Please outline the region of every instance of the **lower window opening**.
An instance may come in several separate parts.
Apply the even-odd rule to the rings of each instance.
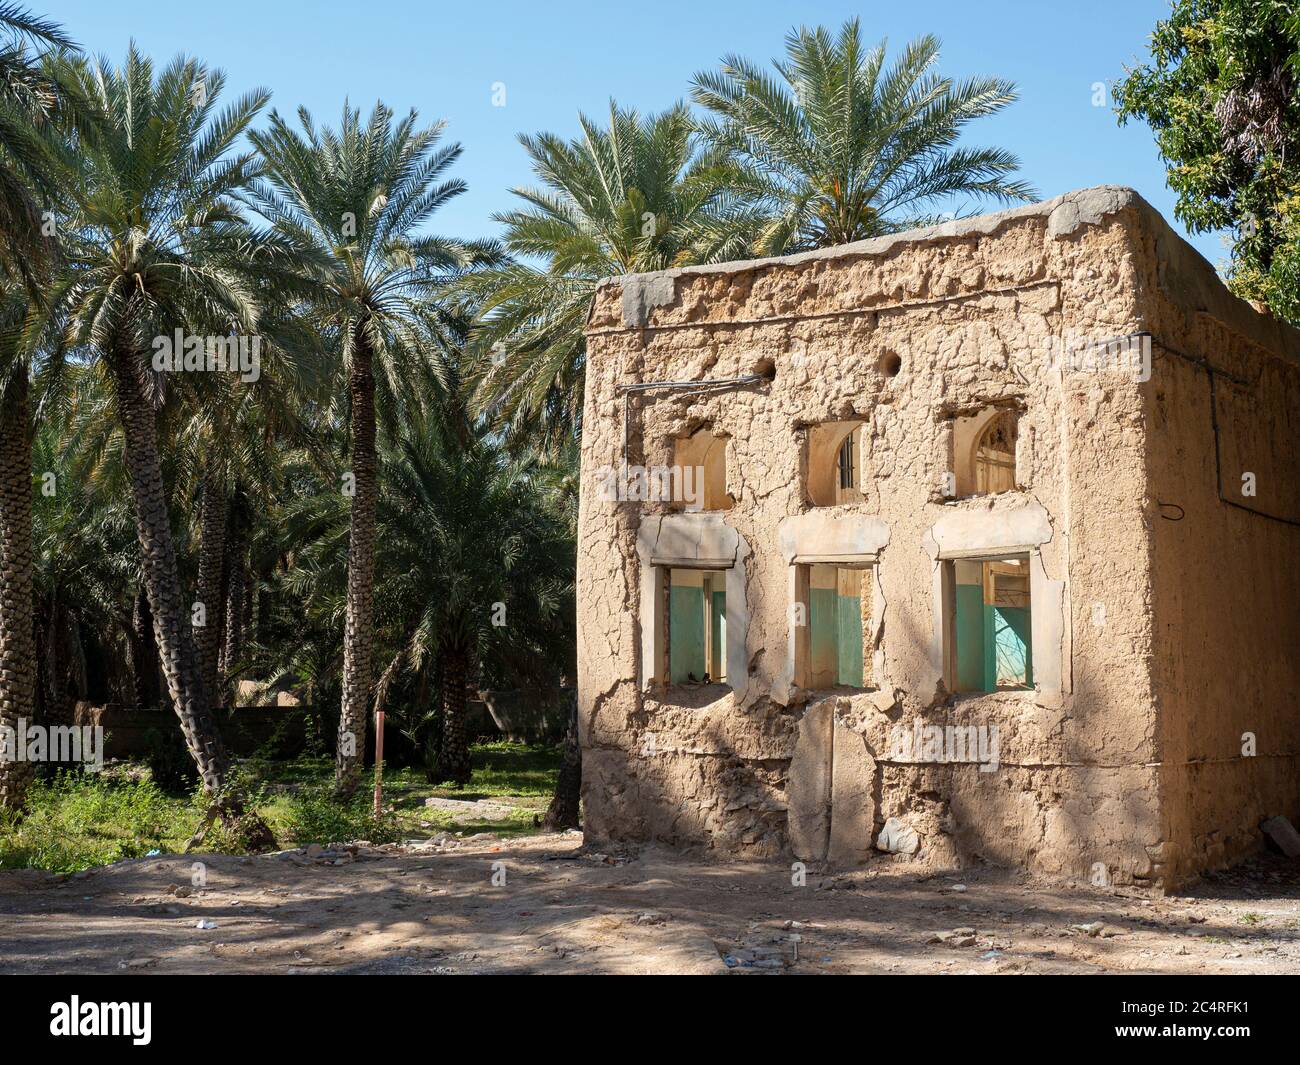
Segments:
[[[960,560],[952,561],[955,604],[952,631],[955,648],[956,692],[987,692],[1032,689],[1031,607],[1028,559]]]
[[[871,654],[867,644],[871,634],[872,572],[869,567],[855,567],[826,564],[811,564],[807,567],[807,620],[808,632],[805,686],[815,690],[839,687],[864,688],[868,686],[871,674]]]
[[[667,570],[669,675],[670,684],[691,684],[726,683],[726,571],[682,568]]]

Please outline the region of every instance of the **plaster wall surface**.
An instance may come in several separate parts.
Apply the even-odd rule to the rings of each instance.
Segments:
[[[1165,600],[1187,614],[1174,586],[1239,530],[1234,515],[1195,553],[1163,561],[1174,526],[1158,518],[1157,495],[1173,488],[1206,495],[1204,465],[1193,483],[1174,482],[1152,447],[1204,447],[1204,439],[1152,445],[1156,378],[1061,364],[1060,345],[1130,335],[1182,313],[1177,294],[1159,297],[1163,250],[1152,235],[1164,224],[1133,191],[1107,185],[1016,210],[805,255],[615,279],[600,286],[590,312],[578,556],[579,695],[586,833],[594,840],[653,839],[759,857],[797,854],[841,864],[865,859],[882,824],[897,817],[921,837],[915,861],[946,865],[978,857],[1052,873],[1164,880],[1192,869],[1197,819],[1231,801],[1182,799],[1167,772],[1172,755],[1185,775],[1188,752],[1208,734],[1195,706],[1156,689],[1172,676],[1191,693],[1211,671],[1172,637],[1156,606]],[[945,614],[947,560],[1016,551],[1030,560],[1035,690],[953,695]],[[870,688],[809,691],[795,685],[793,615],[800,558],[855,557],[874,566]],[[654,660],[662,641],[654,555],[727,557],[728,686],[666,686]],[[702,429],[727,438],[726,512],[676,515],[670,502],[607,500],[589,487],[612,468],[672,465],[677,441]],[[1019,409],[1016,491],[985,497],[951,498],[954,420],[994,405]],[[861,421],[860,501],[813,508],[807,488],[811,426]],[[998,766],[926,758],[899,743],[929,725],[996,734]],[[619,385],[753,376],[759,380],[687,396],[666,389],[625,396]],[[1269,697],[1295,683],[1294,666],[1267,665],[1256,692]],[[1293,531],[1260,533],[1263,557],[1295,556]],[[1203,433],[1209,412],[1173,396],[1188,434]],[[1271,594],[1280,613],[1296,603],[1294,582]],[[1269,712],[1295,723],[1295,700]],[[1218,673],[1209,689],[1228,697]],[[1278,641],[1249,661],[1282,651]]]
[[[1152,213],[1134,234],[1144,268],[1139,278],[1145,328],[1154,336],[1151,379],[1145,390],[1151,494],[1147,518],[1153,542],[1154,679],[1159,725],[1157,740],[1165,828],[1161,857],[1174,879],[1230,864],[1260,846],[1259,821],[1277,814],[1300,820],[1300,468],[1300,334],[1229,296],[1202,259]]]

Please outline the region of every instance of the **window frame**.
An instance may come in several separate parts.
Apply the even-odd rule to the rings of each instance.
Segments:
[[[975,438],[971,456],[971,473],[975,495],[988,495],[1017,490],[1017,450],[1019,413],[1009,408],[1001,410],[990,419]],[[994,451],[986,446],[986,442],[993,434],[1006,431],[1010,450]],[[1009,471],[1010,488],[991,488],[990,483],[994,471]],[[995,455],[1009,455],[1009,459],[994,458]]]

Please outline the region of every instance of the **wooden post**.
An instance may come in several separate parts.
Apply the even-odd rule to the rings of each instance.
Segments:
[[[385,712],[381,710],[376,712],[375,741],[375,775],[374,798],[374,814],[377,819],[381,815],[382,803],[382,779],[384,728]]]

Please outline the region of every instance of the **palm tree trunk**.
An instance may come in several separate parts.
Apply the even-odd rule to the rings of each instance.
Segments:
[[[251,557],[247,560],[241,617],[241,644],[256,641],[260,618],[264,616],[259,588],[259,575],[252,569]]]
[[[579,827],[582,767],[578,730],[577,703],[575,694],[563,746],[563,757],[555,791],[543,822],[546,828],[553,831]]]
[[[15,730],[32,722],[35,708],[35,642],[33,622],[33,494],[30,421],[28,403],[28,381],[25,368],[13,377],[0,416],[0,603],[0,724]],[[29,762],[0,761],[0,808],[21,809],[33,769]]]
[[[466,657],[463,651],[457,648],[447,650],[444,655],[442,685],[443,733],[436,774],[439,780],[450,780],[461,786],[470,782],[471,766],[466,727]]]
[[[190,752],[197,765],[207,795],[218,797],[229,781],[229,759],[212,714],[202,677],[189,618],[182,593],[174,542],[165,499],[154,409],[142,390],[139,368],[143,362],[132,350],[118,348],[110,362],[124,438],[123,455],[131,490],[143,563],[143,574],[167,688]]]
[[[48,710],[47,657],[49,618],[49,603],[42,598],[34,605],[35,667],[35,697],[34,716],[38,724],[46,724]]]
[[[223,649],[221,672],[223,678],[234,672],[242,647],[243,620],[246,566],[242,546],[228,542],[228,556],[226,590],[225,644]]]
[[[218,656],[222,646],[225,606],[221,592],[221,578],[225,552],[227,512],[224,478],[218,470],[210,469],[203,479],[200,520],[199,566],[197,580],[197,599],[203,606],[204,624],[196,627],[195,638],[203,687],[214,713],[220,709],[222,702],[218,671]]]
[[[374,555],[378,466],[376,451],[374,383],[369,342],[362,327],[358,328],[349,381],[351,405],[352,464],[355,492],[351,505],[350,520],[343,679],[336,763],[336,788],[341,797],[351,796],[360,782],[372,682]]]

